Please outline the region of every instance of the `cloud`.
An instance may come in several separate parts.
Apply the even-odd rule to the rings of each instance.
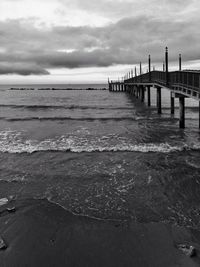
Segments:
[[[123,18],[142,15],[153,16],[159,18],[178,19],[185,19],[184,15],[188,16],[192,16],[196,9],[196,14],[197,16],[200,5],[198,0],[143,0],[75,0],[42,0],[0,0],[0,20],[11,19],[27,18],[33,17],[37,18],[37,24],[52,25],[69,25],[80,26],[89,25],[102,26],[112,22],[114,23]]]
[[[48,75],[49,73],[49,72],[42,68],[36,65],[27,63],[29,64],[16,63],[12,64],[8,63],[0,63],[0,73],[1,75],[8,74],[17,74],[25,76],[32,75]]]
[[[119,19],[135,15],[137,16],[142,15],[148,15],[152,16],[153,15],[159,17],[167,17],[175,15],[177,16],[187,9],[191,6],[199,6],[198,0],[176,0],[172,1],[166,0],[134,0],[100,0],[102,1],[96,0],[72,0],[74,1],[68,0],[58,0],[62,5],[61,9],[63,14],[63,8],[69,9],[70,8],[76,10],[80,10],[88,12],[102,15],[104,17],[109,17]]]
[[[180,0],[171,2],[163,0],[159,6],[158,0],[151,1],[152,7],[147,13],[137,8],[135,16],[123,17],[115,22],[100,26],[87,26],[53,25],[50,27],[38,27],[34,18],[0,21],[0,74],[11,73],[16,73],[24,75],[35,74],[48,74],[52,69],[59,68],[63,68],[104,67],[125,64],[130,64],[134,65],[141,61],[147,62],[147,55],[151,53],[153,61],[158,62],[163,62],[164,48],[169,45],[170,61],[176,61],[179,53],[183,53],[183,60],[189,60],[200,59],[200,51],[198,45],[200,41],[199,29],[200,17],[195,15],[196,11],[185,17],[174,16],[173,14],[180,5]],[[169,8],[167,10],[171,13],[170,17],[150,15],[152,9],[157,3],[157,8],[164,13],[163,7]],[[104,0],[100,1],[96,1],[89,7],[97,12],[102,12],[103,5],[109,2]],[[196,1],[181,0],[185,4],[180,7],[178,12],[187,12]],[[89,1],[86,0],[82,3],[76,0],[75,4],[80,4],[80,8],[88,9]],[[124,4],[118,0],[115,3],[117,9]],[[141,2],[132,1],[135,5],[148,2],[141,0]],[[129,3],[132,8],[132,2],[126,0],[125,7]],[[110,5],[114,5],[114,1],[109,1]],[[67,0],[62,3],[66,4]]]

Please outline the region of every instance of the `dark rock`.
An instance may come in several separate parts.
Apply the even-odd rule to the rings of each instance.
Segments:
[[[14,207],[8,207],[7,210],[9,213],[12,213],[16,211],[16,208]]]
[[[195,250],[194,246],[184,245],[186,244],[180,244],[179,246],[178,244],[178,249],[182,251],[186,256],[193,257],[196,255],[196,248]]]
[[[6,249],[7,247],[7,246],[2,238],[0,236],[0,250]]]

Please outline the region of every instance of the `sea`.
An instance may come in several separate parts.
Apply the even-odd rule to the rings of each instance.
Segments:
[[[146,102],[142,103],[137,99],[123,92],[109,92],[107,84],[47,85],[0,85],[0,198],[17,199],[31,198],[42,199],[47,199],[78,215],[83,215],[103,220],[133,220],[137,222],[165,222],[200,229],[200,139],[198,101],[186,99],[186,129],[179,129],[179,111],[177,99],[174,116],[170,114],[170,92],[162,89],[162,115],[157,114],[156,103],[156,89],[151,87],[152,106],[148,108]]]

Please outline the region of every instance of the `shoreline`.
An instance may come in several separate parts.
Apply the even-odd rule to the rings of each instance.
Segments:
[[[136,223],[132,221],[99,220],[79,215],[75,215],[56,204],[45,199],[41,200],[31,199],[23,199],[21,200],[12,200],[0,207],[0,235],[8,247],[4,250],[0,250],[0,262],[3,263],[2,267],[18,267],[33,266],[42,267],[46,266],[51,267],[71,266],[82,267],[125,267],[127,266],[148,267],[191,266],[200,266],[200,232],[196,230],[186,228],[162,223]],[[193,245],[196,250],[195,258],[187,256],[177,248],[179,244]],[[12,208],[15,207],[16,211],[8,213],[7,208]]]

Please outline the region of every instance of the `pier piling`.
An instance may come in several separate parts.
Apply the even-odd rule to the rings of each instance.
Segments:
[[[182,96],[179,96],[179,105],[180,115],[180,119],[179,124],[180,128],[183,128],[181,129],[185,128],[185,98],[182,94]]]
[[[200,128],[200,100],[199,102],[199,130]]]
[[[151,105],[151,95],[150,86],[147,86],[147,103],[150,108]]]
[[[173,93],[171,91],[170,95],[171,109],[171,114],[173,115],[175,110],[174,97]]]
[[[144,102],[145,95],[144,94],[144,86],[140,86],[141,98],[141,102]]]
[[[157,108],[158,114],[161,114],[162,113],[161,98],[161,87],[157,87]]]
[[[140,93],[138,85],[137,87],[137,97],[139,100],[140,97]]]

